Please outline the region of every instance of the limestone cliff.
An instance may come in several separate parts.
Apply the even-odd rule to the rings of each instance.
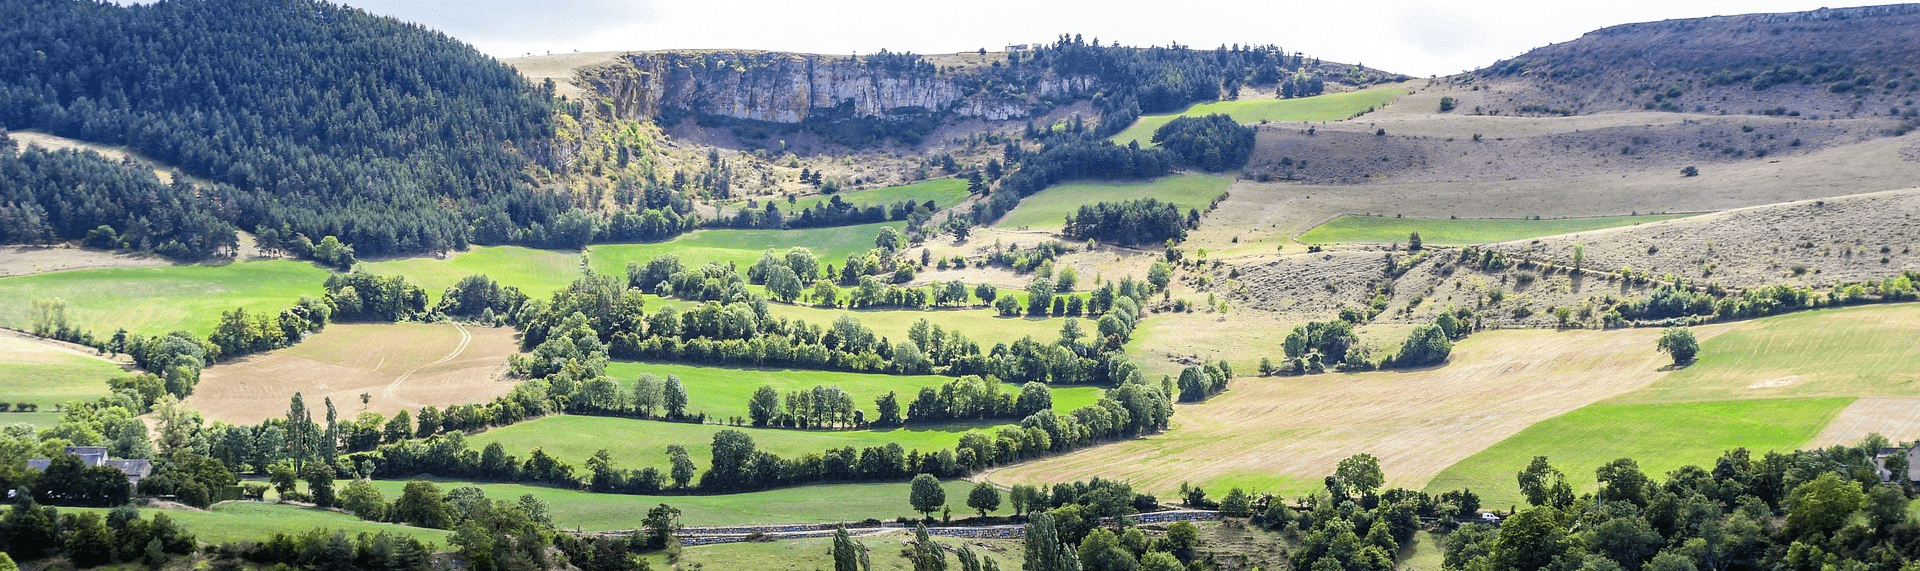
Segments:
[[[1091,76],[1058,77],[1048,73],[1027,74],[994,68],[942,72],[927,66],[890,66],[869,58],[766,52],[730,51],[686,52],[635,52],[618,57],[615,63],[580,69],[575,82],[607,98],[619,117],[647,120],[673,109],[697,114],[788,124],[817,119],[873,118],[884,119],[936,117],[999,120],[1024,118],[1055,103],[1090,96],[1096,82]]]

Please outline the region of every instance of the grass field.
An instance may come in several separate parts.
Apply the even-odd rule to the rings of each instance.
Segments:
[[[868,419],[877,418],[876,397],[889,391],[895,392],[903,403],[912,399],[921,387],[936,387],[951,381],[951,377],[932,375],[893,375],[751,367],[724,367],[626,361],[616,361],[608,365],[607,375],[622,380],[628,387],[642,373],[677,376],[685,383],[689,396],[688,412],[723,418],[748,416],[747,400],[762,385],[771,386],[783,394],[796,390],[807,390],[820,385],[837,385],[852,395],[856,405],[864,411]],[[1099,399],[1099,387],[1054,387],[1054,410],[1064,413],[1093,403]],[[1019,386],[1010,384],[1004,388],[1009,392],[1018,392]]]
[[[1420,232],[1424,245],[1461,246],[1515,240],[1641,224],[1691,216],[1687,214],[1671,214],[1530,220],[1526,219],[1450,219],[1344,215],[1327,222],[1300,235],[1296,241],[1305,244],[1347,243],[1405,243],[1412,232]]]
[[[1342,458],[1365,452],[1378,456],[1389,485],[1422,489],[1435,474],[1541,421],[1651,383],[1658,378],[1663,356],[1651,350],[1658,330],[1590,331],[1501,330],[1480,332],[1456,345],[1448,366],[1410,371],[1312,375],[1300,377],[1260,377],[1245,369],[1227,392],[1201,404],[1179,405],[1169,432],[1010,466],[986,476],[997,485],[1081,480],[1095,475],[1131,481],[1137,489],[1169,495],[1185,480],[1213,490],[1231,486],[1292,496],[1316,491]]]
[[[647,510],[664,502],[682,511],[681,522],[688,526],[711,526],[850,521],[871,518],[885,520],[915,515],[908,503],[909,482],[817,485],[728,495],[655,496],[606,494],[520,484],[479,483],[432,479],[444,492],[463,486],[479,486],[490,498],[511,500],[530,493],[550,504],[550,512],[557,527],[569,530],[602,531],[638,528]],[[950,505],[954,506],[955,517],[975,513],[965,507],[965,499],[973,484],[958,479],[942,482]],[[408,480],[378,480],[374,481],[389,502],[399,497]],[[1003,503],[1003,509],[992,514],[1011,513],[1011,505]]]
[[[1545,455],[1567,478],[1577,494],[1595,490],[1594,470],[1603,464],[1622,457],[1634,459],[1644,473],[1659,481],[1669,471],[1688,465],[1709,466],[1726,450],[1744,446],[1758,455],[1770,450],[1787,451],[1806,445],[1852,398],[1815,398],[1811,399],[1775,399],[1635,405],[1593,405],[1539,423],[1451,467],[1434,478],[1425,488],[1431,493],[1469,487],[1481,496],[1485,506],[1498,510],[1521,502],[1514,476],[1537,455]]]
[[[1202,116],[1219,113],[1228,114],[1241,124],[1251,124],[1263,121],[1330,121],[1343,120],[1391,101],[1405,94],[1402,89],[1375,89],[1355,92],[1327,94],[1305,98],[1226,101],[1197,104],[1179,113],[1141,116],[1132,126],[1109,139],[1120,145],[1136,140],[1143,146],[1148,146],[1155,131],[1178,116]]]
[[[732,263],[742,272],[758,260],[766,249],[771,248],[782,254],[795,245],[809,248],[823,264],[842,265],[848,255],[873,249],[880,226],[903,227],[902,221],[862,225],[798,230],[740,230],[720,229],[698,230],[664,242],[633,244],[607,244],[591,246],[588,251],[589,265],[594,272],[608,275],[625,276],[627,263],[644,263],[665,253],[675,253],[687,267],[695,267],[709,262]]]
[[[350,537],[360,533],[373,534],[383,532],[409,536],[447,548],[449,531],[364,521],[350,514],[293,505],[255,502],[226,502],[215,505],[210,511],[180,509],[140,509],[142,516],[150,519],[155,512],[163,512],[180,523],[200,541],[205,543],[256,542],[268,540],[276,533],[298,533],[320,528],[343,531]],[[61,512],[95,512],[104,515],[108,510],[104,508],[61,507]]]
[[[503,285],[516,287],[534,299],[547,299],[552,292],[563,288],[580,276],[580,255],[574,252],[535,249],[515,246],[495,246],[491,247],[477,247],[454,254],[445,260],[434,257],[403,258],[360,263],[359,268],[378,275],[400,275],[427,291],[432,301],[437,301],[448,288],[469,275],[483,274]]]
[[[6,332],[0,334],[0,403],[35,403],[50,412],[55,405],[77,400],[89,400],[109,393],[106,380],[124,373],[120,365],[63,344],[39,340]],[[0,414],[0,424],[11,424],[11,413]]]
[[[666,446],[681,443],[702,471],[710,465],[712,435],[720,430],[737,429],[750,434],[758,450],[789,458],[846,446],[858,448],[898,443],[906,449],[930,452],[955,446],[961,434],[977,428],[991,428],[994,424],[961,424],[877,430],[814,431],[746,428],[572,415],[557,415],[486,431],[467,439],[475,450],[497,441],[510,453],[524,459],[536,447],[580,469],[598,449],[607,449],[618,467],[636,469],[650,466],[667,471]]]
[[[1092,181],[1068,183],[1051,187],[1026,198],[1014,209],[995,222],[994,226],[1001,228],[1058,229],[1064,225],[1064,217],[1076,213],[1081,205],[1149,198],[1175,203],[1184,215],[1188,209],[1203,209],[1226,190],[1232,181],[1224,177],[1196,174],[1181,174],[1143,182],[1100,182]]]
[[[0,325],[22,329],[32,329],[34,299],[57,298],[67,301],[67,314],[72,325],[106,336],[121,328],[144,335],[159,335],[181,329],[203,336],[213,331],[223,312],[239,307],[272,314],[295,304],[302,295],[320,296],[328,271],[306,262],[271,260],[217,265],[186,265],[87,269],[0,278]]]
[[[965,200],[968,195],[966,179],[958,178],[944,178],[917,182],[912,184],[860,191],[844,192],[836,194],[845,202],[861,206],[888,205],[904,200],[910,200],[920,204],[932,199],[939,210],[949,208]],[[776,202],[783,213],[794,213],[831,200],[831,195],[814,195],[797,198],[791,205],[780,199]]]
[[[1616,398],[1612,403],[1631,404],[1758,398],[1847,396],[1920,397],[1920,343],[1920,304],[1895,304],[1802,312],[1727,325],[1728,330],[1703,341],[1697,362],[1673,372],[1647,388]]]
[[[61,412],[42,411],[25,413],[15,412],[0,413],[0,425],[11,425],[21,423],[28,424],[40,429],[51,428],[57,425],[65,415]]]

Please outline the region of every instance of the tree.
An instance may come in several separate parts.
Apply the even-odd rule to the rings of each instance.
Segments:
[[[670,444],[667,449],[671,466],[670,471],[670,477],[675,488],[685,488],[692,478],[696,468],[684,446],[677,444]]]
[[[391,515],[395,521],[421,527],[437,529],[448,529],[452,523],[451,511],[440,489],[434,483],[422,481],[411,481],[404,486],[402,496],[393,504]]]
[[[1680,172],[1685,177],[1694,177],[1699,175],[1699,169],[1695,166],[1690,165],[1682,168]]]
[[[1069,551],[1060,536],[1051,511],[1035,514],[1025,527],[1023,571],[1079,571],[1080,567],[1079,560],[1074,553]]]
[[[664,386],[662,402],[668,418],[677,419],[684,416],[689,396],[684,386],[676,375],[668,375]]]
[[[914,571],[946,571],[945,551],[935,542],[931,538],[927,532],[924,524],[917,524],[911,556]]]
[[[917,475],[911,480],[910,503],[914,510],[921,513],[928,518],[933,511],[939,510],[946,502],[945,493],[938,479],[930,474],[922,473]]]
[[[764,385],[754,392],[749,402],[749,413],[753,426],[760,427],[767,426],[779,409],[780,404],[777,391],[768,385]]]
[[[1049,277],[1041,276],[1032,280],[1027,288],[1028,298],[1027,314],[1031,316],[1046,316],[1048,312],[1056,290],[1053,281]]]
[[[1195,550],[1199,545],[1198,528],[1190,522],[1182,521],[1170,525],[1164,540],[1164,545],[1170,553],[1180,560],[1188,562],[1193,561]]]
[[[1420,235],[1418,231],[1410,233],[1408,240],[1408,252],[1417,252],[1423,250],[1423,243]]]
[[[384,497],[377,487],[369,480],[355,480],[346,486],[341,495],[340,506],[364,520],[379,521],[384,519],[387,506]]]
[[[1806,538],[1822,538],[1837,531],[1849,521],[1865,504],[1867,497],[1860,489],[1859,484],[1833,472],[1825,472],[1816,478],[1794,487],[1786,499],[1787,515],[1787,532],[1795,537]]]
[[[831,553],[834,560],[834,571],[870,571],[870,566],[862,566],[862,562],[867,559],[865,545],[852,540],[845,527],[841,526],[837,528],[833,536]]]
[[[113,537],[107,528],[101,514],[94,512],[83,512],[74,516],[73,525],[64,546],[67,553],[75,566],[83,568],[96,566],[110,562],[114,551]]]
[[[1139,571],[1183,571],[1187,568],[1172,554],[1162,551],[1151,551],[1141,557]]]
[[[1104,527],[1092,531],[1084,538],[1078,548],[1078,555],[1083,571],[1134,571],[1139,565],[1133,554],[1122,545],[1117,535]]]
[[[310,497],[315,505],[322,508],[333,507],[337,501],[334,488],[334,475],[332,467],[324,463],[315,462],[308,464],[303,475],[308,484]]]
[[[987,513],[998,509],[1002,502],[1001,491],[987,482],[983,481],[976,484],[968,495],[967,506],[977,510],[981,517],[985,517]]]
[[[1156,260],[1149,268],[1147,280],[1157,290],[1165,290],[1171,279],[1172,267],[1163,260]]]
[[[1656,348],[1660,351],[1667,353],[1672,357],[1674,364],[1679,365],[1693,362],[1699,350],[1699,343],[1690,330],[1682,327],[1669,327],[1663,333],[1657,342]]]
[[[661,503],[649,510],[642,523],[644,528],[648,530],[653,545],[666,546],[670,541],[672,536],[680,528],[679,519],[681,511],[667,504]]]
[[[1529,504],[1535,506],[1550,506],[1558,508],[1564,508],[1571,505],[1574,499],[1570,486],[1565,480],[1564,474],[1549,464],[1547,456],[1535,456],[1527,467],[1517,474],[1518,485]]]
[[[1348,489],[1357,492],[1362,496],[1369,496],[1384,483],[1384,476],[1377,459],[1369,454],[1362,453],[1354,455],[1342,460],[1336,468],[1335,477]]]

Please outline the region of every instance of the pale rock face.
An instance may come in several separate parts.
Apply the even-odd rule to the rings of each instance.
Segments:
[[[1026,96],[1011,96],[985,90],[969,93],[970,74],[919,75],[894,73],[833,56],[782,54],[753,54],[749,66],[721,63],[708,70],[697,56],[674,53],[637,53],[625,55],[620,63],[580,71],[581,79],[610,101],[618,115],[642,120],[655,117],[665,108],[679,108],[710,115],[782,123],[798,123],[820,114],[837,118],[888,118],[940,113],[956,119],[1006,120],[1027,117],[1040,108],[1043,98],[1057,100],[1084,97],[1092,92],[1095,78],[1042,76],[1031,81]]]

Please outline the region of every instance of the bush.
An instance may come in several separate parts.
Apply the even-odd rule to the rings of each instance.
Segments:
[[[1659,351],[1667,353],[1672,357],[1675,364],[1685,364],[1694,360],[1699,350],[1699,343],[1690,330],[1680,327],[1668,327],[1657,342],[1656,346]]]

